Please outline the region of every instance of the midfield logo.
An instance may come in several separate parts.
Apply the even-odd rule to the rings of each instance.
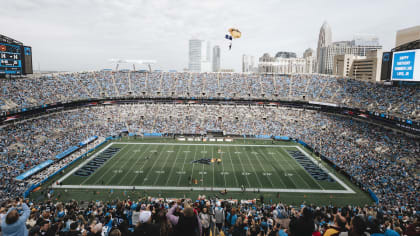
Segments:
[[[191,164],[196,163],[205,164],[210,165],[211,162],[212,164],[212,159],[206,158],[202,158],[204,159],[200,159],[192,161],[191,160]]]

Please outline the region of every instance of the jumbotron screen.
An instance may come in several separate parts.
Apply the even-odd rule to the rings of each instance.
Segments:
[[[0,43],[0,74],[7,74],[18,75],[22,74],[22,46],[3,43]]]
[[[415,81],[420,82],[420,49],[415,50],[410,50],[404,51],[394,52],[393,56],[391,76],[391,80],[406,81]]]

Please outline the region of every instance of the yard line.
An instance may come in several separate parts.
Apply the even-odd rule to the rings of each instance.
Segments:
[[[226,189],[226,174],[223,162],[222,156],[221,154],[220,159],[222,159],[222,163],[221,161],[222,165],[222,170],[224,181],[224,185]],[[212,156],[213,154],[213,148],[212,150]],[[221,147],[216,148],[218,149]]]
[[[147,153],[145,152],[152,146],[145,146],[147,147],[143,150],[142,155],[140,155],[137,159],[134,164],[132,164],[128,171],[125,171],[128,173],[125,173],[124,177],[121,178],[118,184],[119,185],[128,174],[132,174],[132,172],[131,172],[133,168],[136,169],[137,167],[137,163],[141,160],[143,160],[143,165],[141,166],[144,166],[147,160],[145,161],[143,157],[143,154]],[[131,183],[134,178],[134,176],[130,182],[130,185]],[[132,152],[135,154],[138,154],[136,153]],[[138,175],[137,173],[136,175]]]
[[[97,173],[105,166],[106,166],[107,162],[108,162],[116,157],[118,153],[119,154],[126,146],[127,148],[127,145],[124,145],[122,148],[109,159],[101,166],[97,169],[96,168],[95,172],[90,175],[90,176],[80,183],[80,185],[82,185],[86,182]],[[101,177],[100,179],[107,173],[106,171]],[[107,149],[109,148],[108,146]],[[83,166],[85,165],[84,163]]]
[[[193,178],[194,170],[194,168],[195,164],[193,161],[192,165],[192,169],[190,177],[192,183]],[[197,154],[197,148],[195,148],[194,155],[193,157],[194,159],[195,162],[196,152]]]
[[[249,152],[245,152],[245,153],[247,157],[247,159],[251,166],[254,172],[258,182],[260,185],[262,189],[264,187],[261,182],[257,174],[256,169],[255,169],[253,164],[250,160],[248,153]]]
[[[187,160],[187,156],[184,156],[184,161],[182,166],[181,173],[185,170],[184,169],[186,160]],[[180,174],[178,178],[177,185],[178,186],[179,186],[182,175],[182,174]],[[188,146],[188,151],[190,148],[190,146]]]
[[[314,180],[315,183],[322,189],[324,189],[313,177],[309,175],[309,174],[295,159],[285,150],[281,148],[280,150],[288,156],[297,163],[293,163],[296,164],[297,164],[302,171],[310,177],[310,179]],[[310,189],[311,187],[307,181],[305,181],[305,180],[300,174],[298,174],[298,178],[300,178]],[[288,162],[287,164],[291,167],[293,165]],[[295,170],[292,170],[296,173],[299,173]]]
[[[326,168],[321,164],[321,167],[319,167],[327,173],[343,187],[347,190],[352,192],[354,193],[353,189],[352,189],[348,186],[345,183],[332,173]],[[316,160],[311,156],[304,150],[299,146],[297,146],[295,147],[299,150],[306,156],[314,163],[317,164]]]
[[[260,159],[260,158],[254,155],[255,159],[257,160],[259,164],[262,168],[265,173],[267,173],[267,172],[262,164],[259,159]],[[268,180],[273,188],[274,188],[274,184],[272,182],[270,177],[269,176],[265,176],[263,175],[267,180],[268,178]],[[257,151],[257,153],[260,153],[257,155],[264,155],[262,154],[261,153]],[[258,150],[258,149],[259,148],[255,149]]]
[[[148,159],[144,161],[140,168],[139,173],[138,173],[134,176],[133,177],[131,181],[130,180],[130,184],[131,186],[133,182],[137,179],[139,175],[143,174],[144,171],[143,170],[147,163],[149,163],[149,161],[151,158],[149,157]],[[152,146],[147,146],[147,149],[145,150],[147,150]],[[147,151],[143,152],[146,153],[146,152]],[[136,166],[135,164],[134,166]],[[137,162],[136,163],[137,165]],[[130,170],[131,172],[131,169]]]
[[[177,159],[178,159],[178,155],[180,150],[182,149],[180,148],[179,148],[175,157],[175,159],[169,173],[167,180],[165,184],[165,186],[167,186],[169,181],[171,178],[171,176],[175,167]]]
[[[273,172],[272,178],[273,176],[274,178],[274,174],[278,176],[278,178],[284,187],[287,187],[285,183],[283,181],[283,177],[279,175],[281,174],[277,173],[277,171],[273,166],[271,162],[269,161],[268,157],[266,157],[265,153],[263,154],[262,155],[265,161],[266,161],[271,164],[269,165]]]
[[[120,162],[119,160],[114,159],[111,167],[108,168],[108,171],[106,171],[103,176],[107,177],[108,176],[104,175],[110,172],[114,169],[113,167],[117,164],[121,163]],[[118,176],[118,173],[114,172],[114,174],[110,176],[110,177],[106,179],[108,181],[104,181],[104,184],[107,185],[112,182],[113,179]],[[120,158],[126,159],[125,155],[131,151],[131,148],[129,148],[126,152],[122,153],[121,154],[121,155],[117,157]],[[92,184],[94,185],[100,181],[101,181],[103,177],[99,178]],[[133,153],[130,155],[129,156],[130,161],[132,157],[134,153]],[[123,167],[119,166],[118,166],[119,168],[117,169],[124,169]],[[127,163],[123,166],[127,165]],[[135,146],[134,148],[136,148]],[[111,164],[110,162],[109,164]]]
[[[284,162],[279,161],[279,159],[272,156],[271,157],[274,161],[278,163],[278,165],[283,172],[286,173],[287,173],[286,169],[284,169],[282,163],[287,163],[286,159]],[[291,178],[288,176],[283,176],[288,178],[291,182],[296,188],[299,187],[295,182],[293,178]],[[274,151],[276,152],[278,156],[282,157],[285,155],[281,153],[276,150]],[[286,185],[285,187],[287,187]]]
[[[237,186],[239,186],[239,182],[235,173],[235,169],[234,168],[232,158],[233,160],[230,150],[228,151],[230,162],[231,160],[232,167],[232,171],[236,182]],[[249,185],[249,182],[248,183]]]
[[[165,149],[163,149],[154,162],[151,168],[150,168],[142,182],[142,185],[144,185],[145,181],[148,180],[148,177],[151,172],[152,172],[155,165],[158,161],[162,155],[164,153]]]
[[[241,159],[239,155],[237,157],[241,165],[241,167],[244,173],[245,172],[246,172],[244,167],[241,161]],[[248,185],[248,189],[249,188],[253,187],[251,186],[248,178],[247,175],[244,175],[246,180],[247,180]],[[231,159],[232,167],[234,168],[233,162]],[[237,150],[236,148],[235,146],[235,150]]]
[[[201,182],[201,186],[204,186],[204,168],[204,164],[202,164],[202,169],[201,174],[202,172],[201,176],[202,175],[200,182]],[[201,153],[203,154],[202,158],[204,158],[205,156],[203,155],[207,153]],[[205,150],[206,146],[204,146],[204,151],[207,151]],[[202,179],[203,181],[201,181]]]

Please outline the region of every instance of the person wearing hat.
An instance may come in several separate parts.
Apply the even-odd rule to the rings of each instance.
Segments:
[[[136,226],[132,235],[136,235],[146,236],[150,235],[151,236],[156,235],[160,235],[160,229],[158,225],[152,223],[152,212],[149,210],[142,210],[139,216],[139,220]]]
[[[15,207],[9,209],[8,213],[3,218],[1,222],[1,226],[2,234],[4,236],[22,236],[20,235],[26,236],[28,235],[28,231],[25,225],[25,223],[28,218],[30,214],[30,210],[26,203],[24,203],[22,199],[18,199],[20,201],[15,203]],[[23,212],[24,213],[20,216],[18,211],[17,211],[16,207],[18,204],[22,206]]]

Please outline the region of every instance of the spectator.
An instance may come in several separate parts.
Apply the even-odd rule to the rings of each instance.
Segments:
[[[175,211],[179,204],[175,204],[168,212],[166,216],[167,216],[170,221],[174,226],[174,235],[179,236],[194,236],[201,235],[201,223],[197,215],[195,215],[193,208],[187,204],[184,205],[184,208],[179,216],[174,215]]]
[[[1,225],[2,235],[5,236],[19,236],[23,235],[26,236],[28,235],[28,231],[26,228],[25,223],[28,218],[30,214],[30,210],[26,203],[24,203],[20,198],[19,202],[15,202],[15,206],[14,208],[10,208],[5,217],[2,218]],[[18,206],[22,206],[23,212],[24,213],[20,216],[17,209],[15,208]]]

